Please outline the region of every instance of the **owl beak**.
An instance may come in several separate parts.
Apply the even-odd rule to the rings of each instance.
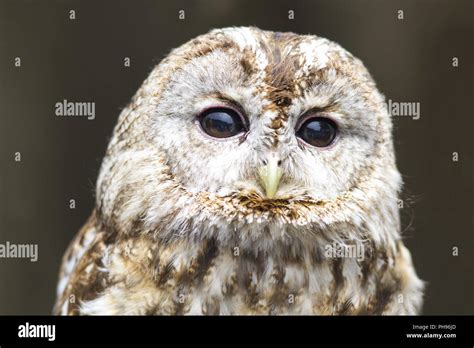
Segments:
[[[280,167],[280,161],[277,156],[272,156],[264,161],[264,166],[260,167],[258,171],[259,177],[265,189],[267,198],[271,199],[274,197],[277,190],[283,173]]]

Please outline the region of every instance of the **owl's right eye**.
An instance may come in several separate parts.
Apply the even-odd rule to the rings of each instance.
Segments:
[[[198,118],[201,127],[204,132],[210,136],[216,138],[228,138],[239,134],[245,132],[245,126],[242,117],[235,111],[229,108],[224,108],[214,108],[208,109],[201,114]]]

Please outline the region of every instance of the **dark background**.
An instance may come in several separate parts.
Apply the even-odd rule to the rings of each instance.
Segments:
[[[94,187],[102,157],[118,115],[150,71],[170,50],[197,35],[216,27],[254,25],[263,29],[316,34],[337,42],[362,60],[372,73],[381,91],[392,101],[421,102],[421,118],[395,117],[395,141],[398,165],[405,181],[404,197],[406,202],[402,215],[406,243],[411,250],[418,274],[428,284],[423,314],[474,314],[473,283],[473,174],[472,170],[473,90],[473,1],[448,0],[364,1],[235,1],[227,0],[205,1],[0,1],[0,243],[38,243],[39,259],[35,264],[25,259],[0,259],[0,314],[47,314],[51,312],[61,257],[70,240],[87,218],[94,204]],[[54,104],[63,100],[96,102],[96,118],[92,122],[84,118],[56,117]],[[22,68],[14,68],[14,57],[22,57]],[[123,57],[131,57],[131,68],[123,67]],[[186,20],[178,20],[179,9],[185,9]],[[22,162],[14,162],[14,152],[21,152]],[[459,57],[459,68],[452,67],[452,57]],[[69,209],[69,199],[76,199],[76,210]],[[288,20],[288,10],[295,10],[295,20]],[[69,20],[70,9],[76,10],[76,20]],[[397,20],[398,9],[404,10],[404,20]],[[459,152],[459,162],[452,162],[453,151]],[[452,247],[459,247],[459,256],[452,256]]]

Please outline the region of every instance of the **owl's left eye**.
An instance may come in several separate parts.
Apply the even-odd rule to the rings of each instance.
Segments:
[[[211,108],[202,113],[198,118],[201,127],[204,132],[210,136],[216,138],[227,138],[232,137],[245,131],[245,126],[241,116],[235,111],[229,108],[224,108]]]
[[[318,147],[326,147],[332,144],[337,134],[337,127],[335,123],[331,120],[327,118],[321,117],[315,117],[309,119],[300,126],[296,133],[297,136],[305,142],[313,146]]]

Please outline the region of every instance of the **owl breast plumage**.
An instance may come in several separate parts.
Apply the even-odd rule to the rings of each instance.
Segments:
[[[361,62],[335,43],[319,37],[266,31],[246,27],[218,29],[198,37],[171,52],[150,74],[119,118],[104,158],[97,182],[95,209],[66,252],[61,269],[55,313],[60,314],[366,314],[415,314],[421,310],[423,283],[416,275],[409,252],[401,240],[397,201],[402,182],[395,163],[391,120],[373,80]]]

